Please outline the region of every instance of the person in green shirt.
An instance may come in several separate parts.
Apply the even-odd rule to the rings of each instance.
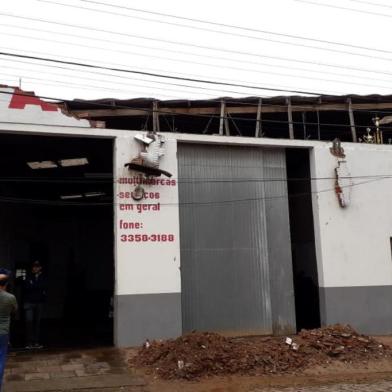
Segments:
[[[11,294],[6,291],[9,279],[10,273],[9,271],[2,269],[0,271],[0,392],[1,390],[5,366],[9,340],[10,318],[12,313],[16,312],[17,308],[17,302],[15,296]]]

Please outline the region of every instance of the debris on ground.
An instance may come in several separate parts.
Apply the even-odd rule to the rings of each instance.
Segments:
[[[207,333],[193,332],[177,338],[164,341],[155,341],[143,346],[132,360],[133,365],[146,367],[159,376],[166,379],[181,378],[191,380],[216,375],[241,374],[253,375],[286,373],[299,371],[311,366],[326,365],[332,361],[355,362],[392,357],[392,349],[379,343],[374,339],[360,334],[348,325],[334,325],[327,327],[311,330],[303,330],[297,335],[293,337],[267,337],[227,338],[215,333]]]

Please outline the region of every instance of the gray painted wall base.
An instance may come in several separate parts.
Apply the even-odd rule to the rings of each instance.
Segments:
[[[358,287],[336,287],[320,288],[320,312],[322,325],[328,325],[338,323],[349,324],[361,333],[379,335],[392,333],[392,286],[371,286],[365,287],[362,286]]]
[[[181,299],[181,293],[164,293],[162,294],[122,295],[116,297],[116,310],[117,318],[115,324],[115,344],[119,347],[127,347],[140,345],[147,339],[161,339],[174,338],[180,336],[182,332]]]

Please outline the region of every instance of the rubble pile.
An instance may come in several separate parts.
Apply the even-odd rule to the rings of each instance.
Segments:
[[[353,362],[362,360],[375,359],[387,356],[391,356],[392,352],[390,348],[381,344],[374,339],[367,336],[358,334],[353,328],[347,325],[336,325],[312,330],[302,330],[298,335],[304,347],[315,350],[330,357],[335,357],[342,361]]]
[[[379,358],[392,357],[392,349],[379,343],[374,339],[359,334],[349,326],[334,325],[329,327],[312,330],[303,330],[296,336],[291,337],[227,338],[214,333],[202,333],[194,332],[172,340],[147,342],[139,351],[137,356],[131,360],[135,365],[149,368],[153,372],[166,379],[182,378],[191,380],[216,375],[239,374],[274,374],[298,371],[313,365],[324,365],[334,360],[353,362]]]

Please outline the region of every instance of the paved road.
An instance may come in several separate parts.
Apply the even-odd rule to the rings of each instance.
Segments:
[[[295,387],[276,389],[253,389],[249,392],[314,392],[392,392],[392,381],[384,381],[382,382],[378,382],[367,384],[341,384],[324,386],[312,387]]]

